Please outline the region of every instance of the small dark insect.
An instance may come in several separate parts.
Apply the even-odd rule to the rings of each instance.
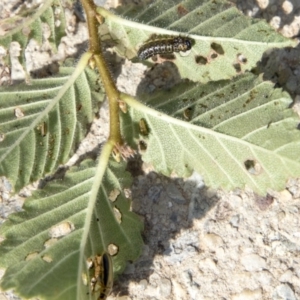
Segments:
[[[160,54],[170,53],[177,52],[185,52],[191,49],[192,47],[192,41],[189,39],[185,37],[175,37],[173,38],[169,38],[165,39],[155,40],[145,44],[139,49],[137,54],[140,59],[144,60],[155,55]]]
[[[139,122],[139,130],[141,134],[145,136],[149,134],[149,130],[146,120],[143,118],[141,118]]]

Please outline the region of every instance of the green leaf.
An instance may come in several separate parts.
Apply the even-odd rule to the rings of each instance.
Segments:
[[[42,24],[44,23],[48,25],[51,33],[49,39],[48,38],[53,50],[57,50],[57,46],[59,45],[61,39],[65,34],[65,20],[64,9],[60,0],[47,0],[39,7],[33,6],[22,11],[19,16],[5,20],[2,23],[3,30],[8,31],[4,36],[0,36],[0,45],[8,49],[10,44],[12,41],[17,42],[21,45],[22,50],[21,61],[25,62],[25,50],[28,43],[31,38],[35,39],[38,43],[42,44],[43,34],[43,28]]]
[[[123,134],[131,145],[139,144],[144,161],[153,164],[156,171],[169,176],[172,171],[181,176],[187,176],[194,170],[204,176],[206,185],[216,188],[220,187],[231,189],[238,187],[242,188],[246,185],[258,193],[265,194],[268,188],[278,190],[284,188],[286,180],[290,177],[300,176],[300,132],[297,128],[300,119],[289,107],[292,101],[288,94],[279,89],[274,89],[272,84],[255,78],[252,74],[247,74],[230,81],[221,81],[204,85],[183,83],[171,91],[154,94],[145,99],[146,106],[127,96],[121,97],[130,106],[128,113],[122,115]]]
[[[0,244],[0,265],[7,268],[1,283],[1,289],[13,289],[23,297],[28,298],[39,296],[46,299],[67,300],[99,299],[97,293],[90,292],[90,282],[93,275],[93,270],[89,270],[87,264],[88,260],[108,249],[109,245],[117,246],[117,254],[112,257],[115,275],[123,271],[128,260],[135,260],[140,254],[143,242],[140,233],[143,227],[137,216],[130,211],[130,200],[125,197],[124,189],[129,188],[131,181],[129,173],[125,171],[126,164],[109,161],[108,165],[104,158],[100,158],[98,170],[94,166],[95,162],[90,160],[84,162],[78,167],[73,167],[63,179],[50,183],[42,190],[36,191],[32,197],[26,200],[22,212],[10,215],[9,219],[1,226],[0,235],[6,239]]]
[[[88,131],[89,125],[92,121],[99,101],[103,96],[98,93],[97,74],[88,68],[84,71],[82,65],[76,68],[61,68],[59,74],[55,77],[44,79],[32,80],[31,85],[21,84],[0,89],[0,174],[8,177],[12,184],[18,190],[28,183],[39,179],[44,175],[52,171],[60,165],[65,163]]]
[[[97,11],[105,17],[105,24],[108,28],[109,34],[116,43],[118,53],[130,59],[136,57],[138,49],[145,43],[152,40],[156,34],[156,38],[180,36],[186,36],[194,41],[191,52],[185,57],[177,53],[173,61],[177,66],[182,77],[197,81],[205,82],[231,78],[244,71],[252,69],[261,58],[264,51],[271,48],[280,48],[295,45],[293,41],[287,39],[276,32],[263,20],[252,19],[243,15],[230,3],[224,0],[207,1],[209,0],[188,0],[183,2],[179,0],[158,0],[149,6],[138,8],[134,6],[118,12],[120,16],[115,15],[99,7]],[[102,28],[102,33],[105,39],[106,29]]]

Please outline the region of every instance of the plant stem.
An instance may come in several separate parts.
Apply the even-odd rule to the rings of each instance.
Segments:
[[[89,44],[90,52],[92,52],[94,60],[99,71],[101,79],[103,83],[105,91],[107,95],[109,103],[110,123],[110,131],[109,140],[115,144],[122,144],[122,139],[120,131],[119,108],[119,102],[120,94],[116,87],[115,83],[112,77],[105,60],[102,49],[101,44],[101,40],[98,31],[99,22],[98,22],[96,10],[96,6],[92,0],[81,0],[84,9],[86,13],[89,33]]]

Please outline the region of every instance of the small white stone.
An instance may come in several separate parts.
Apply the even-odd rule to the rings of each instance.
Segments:
[[[288,2],[287,0],[282,3],[282,8],[285,14],[290,14],[293,10],[293,5],[289,0]]]
[[[245,289],[239,294],[234,295],[232,298],[232,300],[258,300],[262,299],[262,290],[260,289],[253,290]]]
[[[272,282],[273,276],[274,275],[272,275],[267,271],[261,271],[263,272],[259,272],[256,277],[257,281],[263,286],[270,286]]]
[[[285,202],[290,201],[292,200],[292,196],[290,192],[288,190],[284,190],[280,192],[280,200],[284,201]]]
[[[144,279],[140,281],[139,284],[139,288],[143,290],[145,290],[147,288],[148,284],[147,280],[145,279]]]
[[[163,278],[160,282],[159,291],[160,289],[160,295],[163,297],[168,298],[170,296],[171,292],[171,287],[172,289],[171,282],[169,279],[165,278]]]
[[[286,272],[282,274],[282,276],[278,279],[282,282],[287,282],[291,283],[292,282],[293,272],[291,270],[287,270]]]
[[[200,270],[204,270],[205,272],[210,271],[217,274],[219,273],[219,271],[217,267],[215,262],[210,258],[208,258],[201,260],[199,263],[199,268]]]
[[[221,237],[213,233],[209,234],[207,234],[203,236],[202,240],[203,242],[210,250],[215,251],[215,250],[223,245],[223,241]]]
[[[297,300],[292,289],[286,284],[282,284],[278,286],[277,286],[273,294],[272,300]]]
[[[277,30],[278,28],[279,30],[280,26],[281,20],[279,16],[275,16],[271,19],[270,24],[273,28]]]
[[[258,2],[257,0],[257,5],[258,5],[260,9],[266,9],[269,5],[269,0],[259,0]]]
[[[256,254],[247,254],[249,255],[245,255],[241,258],[241,262],[247,271],[251,272],[256,271],[261,271],[261,270],[266,268],[266,264],[265,260],[258,255]]]

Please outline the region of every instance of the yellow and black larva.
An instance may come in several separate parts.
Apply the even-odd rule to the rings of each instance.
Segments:
[[[145,44],[141,46],[137,53],[138,57],[142,60],[148,59],[148,58],[158,54],[165,54],[165,53],[169,54],[175,52],[185,52],[191,49],[192,47],[192,40],[186,37],[174,37],[172,38],[158,39]]]

